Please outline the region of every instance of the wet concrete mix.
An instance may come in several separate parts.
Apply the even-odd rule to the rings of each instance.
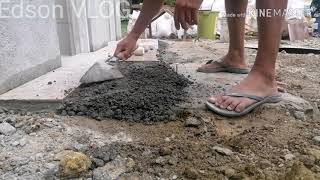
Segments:
[[[110,118],[120,120],[124,120],[132,122],[139,122],[150,123],[162,121],[168,121],[174,119],[177,112],[178,112],[180,103],[184,102],[188,95],[185,89],[191,82],[182,75],[177,74],[171,67],[163,63],[156,62],[150,63],[127,63],[122,63],[119,67],[125,78],[121,79],[103,82],[80,87],[73,92],[67,97],[62,106],[57,112],[63,115],[71,115],[88,116],[100,120],[106,118]]]

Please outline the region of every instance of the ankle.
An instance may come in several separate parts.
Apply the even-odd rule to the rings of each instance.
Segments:
[[[228,54],[227,52],[227,56],[228,56],[238,59],[243,59],[244,61],[244,51],[243,50],[233,49],[229,49]]]
[[[260,81],[264,84],[269,85],[267,86],[272,86],[276,85],[275,72],[273,71],[266,71],[266,68],[259,68],[253,67],[249,75],[250,76],[254,77],[259,78],[259,82]]]
[[[239,51],[237,51],[229,50],[229,51],[225,57],[224,60],[224,62],[230,65],[237,66],[246,66],[246,62],[244,57],[244,53]]]

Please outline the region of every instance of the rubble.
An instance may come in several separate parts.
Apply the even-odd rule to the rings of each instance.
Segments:
[[[67,153],[61,158],[59,167],[60,171],[60,176],[66,178],[77,178],[81,176],[84,173],[88,171],[90,167],[92,162],[91,161],[87,156],[83,154],[78,152],[73,152],[71,151]]]
[[[10,135],[16,132],[16,128],[9,124],[10,123],[4,122],[0,124],[0,134],[9,135]]]

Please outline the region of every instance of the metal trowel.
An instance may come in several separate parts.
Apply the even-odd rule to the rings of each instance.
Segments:
[[[101,82],[109,80],[119,79],[124,77],[122,73],[120,71],[118,65],[119,60],[120,62],[120,58],[115,56],[113,56],[105,60],[100,60],[95,63],[85,74],[81,79],[80,82],[84,84],[88,84],[92,83]]]

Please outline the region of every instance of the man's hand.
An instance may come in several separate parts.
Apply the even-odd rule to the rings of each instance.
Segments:
[[[136,49],[137,45],[137,40],[138,38],[134,36],[129,34],[129,35],[118,43],[116,50],[114,54],[114,56],[118,57],[123,60],[126,60],[131,57]]]
[[[183,29],[187,30],[188,29],[188,25],[193,25],[197,24],[198,18],[198,11],[201,5],[203,0],[176,0],[175,14],[174,16],[176,29],[180,30],[180,25],[181,25]]]
[[[140,15],[135,24],[131,32],[130,32],[126,38],[119,42],[119,43],[114,54],[116,56],[124,60],[130,58],[136,49],[137,41],[139,37],[145,30],[152,19],[159,11],[162,6],[164,0],[144,0],[143,6]]]

